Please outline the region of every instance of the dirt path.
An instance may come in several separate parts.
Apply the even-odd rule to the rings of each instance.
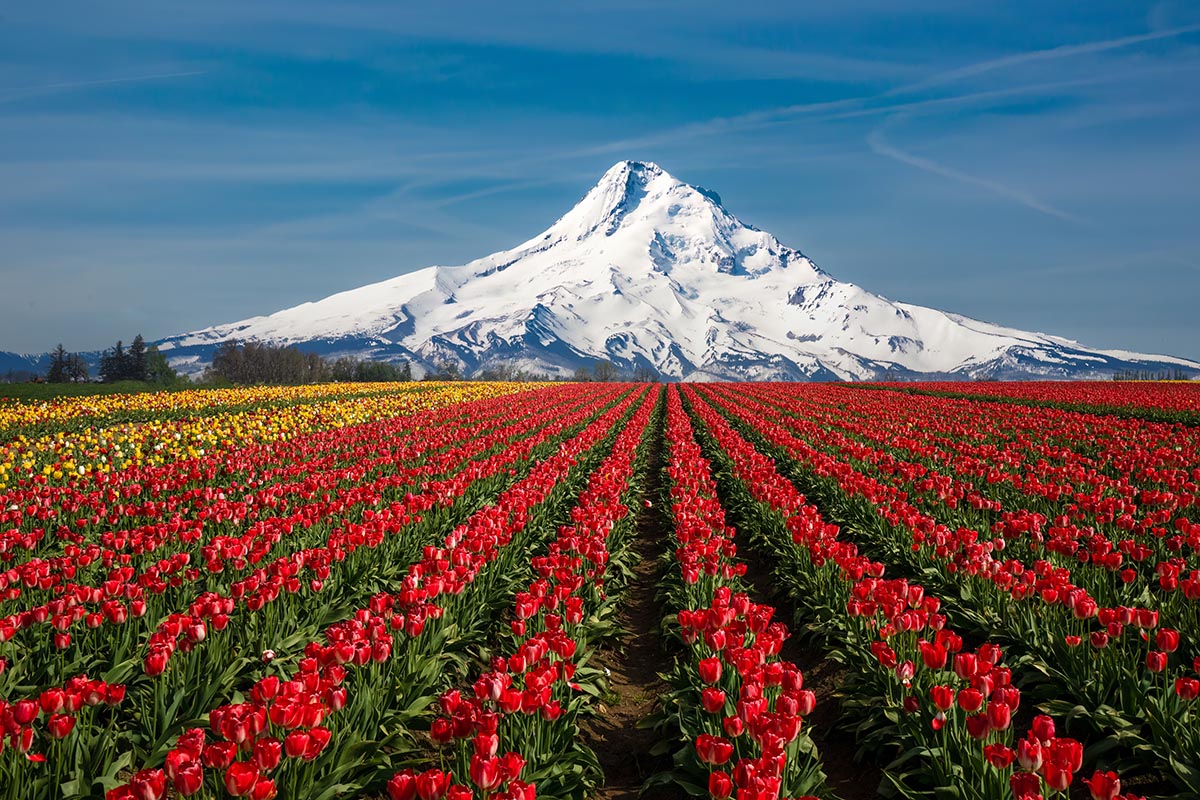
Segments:
[[[813,712],[805,720],[818,751],[829,788],[842,800],[868,800],[879,797],[877,789],[883,774],[877,765],[869,762],[855,763],[856,747],[853,734],[836,728],[841,712],[837,693],[846,670],[844,666],[825,656],[821,648],[803,640],[798,634],[798,625],[792,623],[795,613],[795,604],[786,594],[778,590],[765,560],[749,544],[744,536],[738,554],[747,564],[746,580],[752,587],[752,600],[773,605],[779,610],[776,618],[787,623],[794,634],[783,644],[780,657],[797,665],[804,676],[804,686],[816,695],[817,703]]]
[[[632,546],[637,555],[637,564],[618,617],[623,633],[612,649],[603,652],[598,664],[611,672],[611,704],[603,703],[598,714],[585,720],[581,725],[583,740],[597,755],[605,774],[606,784],[594,794],[594,800],[633,800],[639,797],[641,786],[650,775],[670,767],[669,758],[654,758],[648,753],[657,741],[655,731],[637,727],[639,722],[655,711],[656,699],[667,688],[657,675],[668,668],[668,657],[659,634],[662,611],[655,598],[661,565],[659,558],[668,539],[670,524],[662,506],[664,454],[662,430],[651,431],[655,445],[650,458],[645,497],[651,500],[652,506],[638,508],[637,537]],[[684,795],[657,788],[653,794],[655,800],[671,800]]]

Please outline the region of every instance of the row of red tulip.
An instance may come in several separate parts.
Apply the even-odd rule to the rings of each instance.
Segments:
[[[181,587],[186,591],[206,573],[222,573],[221,581],[233,571],[245,569],[261,561],[270,548],[286,536],[299,540],[302,533],[336,515],[352,521],[382,501],[383,495],[404,489],[420,478],[447,473],[476,454],[522,438],[528,431],[523,415],[538,415],[547,420],[549,409],[535,403],[514,409],[519,417],[494,429],[450,422],[429,428],[411,430],[394,451],[389,446],[380,458],[363,462],[364,453],[354,452],[362,463],[320,472],[316,467],[301,487],[278,483],[256,496],[269,498],[263,504],[233,500],[220,488],[215,494],[192,492],[190,523],[152,526],[153,531],[129,531],[137,540],[142,569],[128,563],[113,569],[114,550],[94,545],[91,552],[49,559],[36,558],[9,569],[0,578],[12,587],[5,606],[22,610],[6,619],[19,629],[38,617],[59,618],[69,609],[73,623],[87,614],[89,605],[118,603],[166,593]],[[161,548],[179,544],[167,558],[153,559],[153,554]],[[468,446],[452,446],[467,437]],[[225,530],[238,531],[239,535],[222,535]],[[20,584],[31,588],[21,596]],[[170,598],[158,605],[174,606]],[[243,533],[238,528],[249,522]]]
[[[1075,555],[1079,547],[1069,543],[1090,532],[1078,526],[1097,526],[1112,539],[1130,539],[1120,545],[1138,561],[1155,554],[1162,560],[1200,550],[1200,532],[1191,519],[1200,500],[1200,435],[1193,429],[1111,418],[1097,422],[1077,413],[1037,410],[1014,416],[1011,406],[932,398],[916,403],[907,395],[821,387],[801,394],[773,392],[769,387],[746,387],[741,391],[764,400],[784,399],[793,412],[822,427],[837,429],[851,437],[840,445],[850,457],[869,457],[874,465],[909,480],[922,492],[955,508],[970,508],[983,513],[1000,511],[998,501],[1041,512],[1040,525],[1053,518],[1046,547],[1053,550],[1056,537],[1066,539],[1064,555]],[[856,441],[883,449],[884,453],[857,453]]]
[[[1139,563],[1153,552],[1127,538],[1116,544],[1092,530],[1086,549],[1060,548],[1066,526],[1051,526],[1049,539],[1042,535],[1045,517],[1022,508],[1008,510],[998,501],[989,501],[990,512],[998,512],[999,519],[990,525],[988,518],[952,503],[953,499],[932,495],[926,491],[928,478],[913,479],[910,474],[924,465],[896,460],[891,450],[876,449],[846,438],[830,428],[837,427],[820,414],[801,412],[791,400],[777,399],[763,407],[786,412],[778,417],[803,438],[803,446],[811,449],[805,457],[810,465],[814,459],[852,470],[841,482],[853,481],[848,491],[868,498],[889,516],[913,530],[915,540],[933,548],[937,557],[943,560],[963,558],[962,553],[982,551],[968,563],[951,566],[993,576],[1019,599],[1032,590],[1052,588],[1058,598],[1077,596],[1082,589],[1084,598],[1102,608],[1125,606],[1132,602],[1147,603],[1143,596],[1148,590],[1164,621],[1177,623],[1188,641],[1200,641],[1200,629],[1188,623],[1200,623],[1194,609],[1200,597],[1200,571],[1181,575],[1183,561],[1177,558]],[[1059,585],[1050,587],[1033,583],[1036,571],[1052,571]],[[1115,581],[1113,576],[1122,563],[1122,551],[1134,555]],[[1003,561],[991,554],[1004,552]],[[978,558],[994,563],[975,564]]]
[[[57,583],[51,570],[60,562],[64,569],[81,570],[93,565],[106,569],[147,561],[137,558],[166,544],[193,542],[205,536],[204,527],[234,529],[262,514],[280,514],[288,509],[288,501],[308,500],[333,490],[346,480],[416,458],[427,451],[421,432],[458,424],[481,430],[506,418],[510,409],[540,407],[534,396],[516,396],[509,405],[486,399],[455,405],[435,407],[409,415],[257,445],[250,445],[155,467],[134,466],[105,475],[83,485],[64,487],[33,486],[8,492],[0,509],[0,525],[14,525],[0,540],[0,555],[8,565],[7,589],[21,585],[46,589]],[[13,567],[22,564],[17,551],[60,549],[62,553],[48,552],[32,573],[11,574]],[[55,526],[52,538],[46,536],[48,526]],[[559,392],[560,401],[571,397]]]
[[[1000,666],[1001,648],[986,643],[973,651],[964,650],[962,637],[951,628],[938,599],[908,580],[883,580],[884,565],[859,554],[856,547],[840,538],[838,528],[823,521],[819,512],[776,469],[772,461],[742,437],[717,409],[738,418],[732,406],[689,389],[692,410],[730,466],[742,493],[758,508],[762,524],[757,527],[763,545],[804,592],[796,600],[826,618],[821,621],[859,672],[859,680],[847,686],[863,708],[884,709],[884,740],[898,745],[905,754],[887,774],[901,790],[913,791],[912,782],[954,787],[961,797],[995,798],[1007,788],[1019,800],[1048,792],[1065,792],[1082,763],[1083,748],[1076,740],[1055,736],[1052,719],[1039,716],[1026,739],[1016,742],[1011,720],[1022,695],[1012,684],[1010,669]],[[1091,778],[1105,800],[1117,795],[1104,772]],[[900,764],[915,755],[921,766],[901,771]]]
[[[1073,381],[1067,382],[1051,381],[1011,382],[988,381],[984,382],[924,382],[919,385],[897,383],[877,385],[900,391],[938,392],[964,396],[1000,398],[1093,410],[1100,412],[1111,409],[1188,412],[1200,415],[1200,385],[1193,381],[1174,382],[1152,381]]]
[[[434,799],[444,796],[435,791],[418,792],[422,781],[445,787],[445,796],[489,800],[526,800],[549,787],[551,796],[577,795],[592,787],[595,777],[570,770],[573,756],[581,750],[575,721],[593,705],[576,680],[578,666],[594,654],[597,642],[591,632],[601,614],[616,601],[607,588],[611,559],[621,558],[633,527],[629,504],[639,487],[634,481],[638,451],[662,390],[656,388],[617,437],[613,449],[592,475],[571,514],[571,524],[560,528],[544,554],[531,557],[529,567],[533,575],[525,591],[516,592],[510,629],[515,641],[504,656],[494,657],[468,690],[450,689],[439,697],[439,716],[432,722],[431,737],[438,747],[449,749],[458,783],[444,776],[445,750],[441,767],[420,773],[408,769],[393,776],[387,787],[391,800]]]
[[[1085,590],[1071,583],[1071,571],[1039,561],[1027,566],[1006,550],[1003,561],[996,555],[1003,546],[983,540],[975,532],[960,529],[952,534],[946,526],[910,506],[901,491],[883,492],[872,479],[810,446],[821,434],[802,427],[803,441],[768,420],[775,416],[768,406],[753,424],[767,440],[815,474],[832,475],[845,495],[868,498],[868,507],[890,526],[880,530],[895,557],[919,569],[941,565],[943,591],[953,592],[969,584],[972,593],[959,598],[959,607],[971,611],[989,627],[1006,632],[1025,655],[1034,657],[1039,667],[1069,699],[1047,701],[1046,707],[1066,712],[1080,703],[1095,730],[1102,735],[1120,728],[1124,742],[1152,768],[1160,769],[1189,791],[1200,791],[1196,745],[1200,745],[1200,714],[1191,709],[1200,686],[1200,660],[1184,654],[1184,649],[1197,650],[1195,637],[1182,640],[1174,628],[1158,629],[1160,615],[1157,609],[1099,605]],[[1195,631],[1195,603],[1175,620]],[[738,408],[747,408],[746,398],[738,398]],[[1050,617],[1039,609],[1052,608]]]
[[[414,668],[433,662],[444,640],[436,631],[472,613],[470,588],[478,578],[504,566],[531,544],[524,532],[540,507],[586,453],[599,445],[637,399],[631,395],[601,415],[576,436],[561,443],[557,451],[446,536],[442,547],[427,547],[422,558],[408,567],[398,592],[377,594],[351,618],[328,627],[321,639],[308,643],[294,673],[286,681],[273,674],[256,681],[245,702],[219,706],[209,712],[210,732],[192,729],[167,753],[165,767],[141,769],[129,783],[110,792],[107,800],[159,798],[167,780],[185,797],[202,791],[205,781],[232,794],[264,800],[279,793],[286,797],[308,796],[318,779],[336,779],[347,766],[339,756],[353,735],[380,724],[380,690],[393,685],[409,690]],[[332,748],[332,723],[342,722],[348,716]],[[407,634],[398,653],[396,635]],[[288,759],[275,758],[280,747]]]
[[[687,742],[694,769],[706,779],[709,795],[719,800],[733,796],[751,800],[776,800],[781,796],[810,798],[825,785],[813,742],[802,729],[804,717],[811,713],[817,701],[813,692],[803,688],[803,675],[796,665],[780,656],[781,647],[790,634],[785,624],[773,619],[775,608],[752,602],[739,579],[747,567],[736,558],[735,530],[727,524],[709,463],[701,453],[676,389],[669,391],[667,406],[668,479],[679,579],[677,629],[685,648],[671,675],[675,691],[667,702],[669,714]]]
[[[876,507],[889,524],[907,529],[911,540],[904,543],[919,545],[916,551],[955,572],[963,572],[991,584],[991,589],[1015,601],[1027,599],[1048,603],[1068,614],[1083,618],[1097,617],[1102,623],[1103,643],[1118,637],[1125,627],[1108,629],[1107,616],[1152,615],[1157,627],[1161,609],[1146,606],[1144,598],[1135,609],[1125,605],[1106,607],[1088,591],[1089,587],[1072,581],[1080,576],[1092,586],[1105,579],[1111,591],[1113,583],[1108,566],[1090,567],[1080,559],[1057,563],[1041,559],[1032,537],[1022,536],[1016,529],[1017,515],[1010,515],[1009,524],[991,532],[990,537],[961,525],[953,531],[948,524],[960,523],[953,510],[930,502],[932,510],[941,512],[937,518],[913,505],[917,489],[896,474],[882,474],[871,468],[877,457],[846,458],[844,448],[838,448],[836,435],[807,420],[778,414],[775,405],[756,404],[755,408],[783,423],[783,427],[805,437],[801,439],[784,429],[775,442],[820,475],[838,471],[836,478],[841,488],[850,495],[861,496]],[[1192,589],[1189,577],[1179,594],[1186,602]],[[1190,616],[1190,601],[1177,621],[1187,624]],[[1089,611],[1085,614],[1075,613],[1080,603]],[[831,438],[835,444],[821,446]]]
[[[465,468],[448,478],[434,480],[444,467],[426,462],[432,476],[420,476],[421,469],[412,470],[418,495],[407,494],[401,515],[395,502],[385,509],[369,511],[365,525],[353,524],[330,515],[317,533],[327,538],[322,546],[279,557],[273,562],[256,568],[250,578],[239,580],[219,592],[201,589],[196,600],[185,604],[188,613],[172,612],[169,602],[156,603],[166,609],[148,619],[161,619],[143,661],[147,674],[160,675],[176,647],[188,652],[206,639],[211,631],[223,631],[234,616],[233,632],[241,637],[268,602],[285,596],[296,607],[277,617],[280,623],[300,624],[304,622],[300,597],[302,568],[310,569],[312,577],[303,584],[314,592],[327,581],[344,558],[360,547],[378,545],[379,539],[360,541],[357,537],[366,530],[397,535],[436,506],[445,506],[492,474],[501,474],[517,465],[542,442],[594,412],[590,407],[544,427],[557,410],[552,406],[518,422],[507,438],[499,441],[509,449],[499,449],[493,442],[472,440],[468,433],[451,425],[451,435],[464,435],[468,440],[451,464],[465,459]],[[89,622],[86,654],[81,656],[76,646],[74,661],[107,671],[137,644],[141,635],[140,629],[121,628],[131,611],[135,620],[147,611],[139,583],[106,582],[102,606],[105,621],[116,631],[99,631]],[[247,642],[228,641],[198,668],[199,674],[220,674]],[[39,657],[47,662],[46,673],[56,662],[53,650],[31,646],[22,664],[26,683],[40,674],[35,668]],[[143,728],[157,736],[172,723],[160,713],[143,718]],[[69,604],[62,614],[72,614],[71,621],[82,617],[83,605],[70,603],[77,595],[52,602]],[[256,634],[268,643],[284,639],[284,634],[257,626]],[[32,623],[44,616],[36,611],[22,616]],[[480,452],[492,454],[481,461],[469,461]],[[132,594],[128,612],[121,600]],[[297,536],[287,544],[303,544],[305,540]],[[185,590],[201,575],[190,575]],[[56,623],[56,636],[68,636]],[[435,443],[438,437],[428,433],[426,438]],[[21,647],[20,642],[12,642],[9,647]],[[212,569],[205,577],[215,579]]]

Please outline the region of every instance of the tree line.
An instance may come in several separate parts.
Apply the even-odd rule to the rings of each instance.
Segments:
[[[1192,375],[1183,369],[1176,368],[1172,370],[1153,371],[1147,370],[1129,370],[1114,372],[1112,377],[1113,381],[1182,381],[1192,379]]]
[[[197,383],[210,385],[302,384],[328,382],[377,382],[414,380],[409,361],[388,362],[345,356],[331,359],[290,346],[278,346],[260,342],[231,340],[222,343],[214,350],[212,361]],[[179,376],[156,346],[147,344],[140,333],[126,346],[121,339],[100,355],[97,378],[104,383],[128,381],[164,386],[191,382],[188,378]],[[42,380],[48,383],[83,383],[92,381],[87,361],[82,354],[69,352],[60,344],[50,353],[50,364],[44,376],[10,370],[7,381]],[[600,360],[575,370],[571,380],[604,382],[621,381],[654,382],[660,377],[651,369],[643,367],[631,374],[622,371],[612,361]],[[522,382],[564,380],[560,377],[502,362],[487,365],[472,380]],[[424,375],[424,380],[441,381],[465,380],[459,365],[454,359],[445,359]]]
[[[221,343],[214,352],[212,362],[205,372],[205,381],[214,383],[225,382],[241,385],[272,384],[302,384],[334,381],[341,382],[372,382],[413,380],[409,362],[395,363],[366,360],[347,356],[331,360],[310,352],[303,352],[292,346],[277,346],[253,341],[241,342],[231,340]]]
[[[101,354],[98,369],[100,381],[106,383],[122,381],[131,381],[161,385],[168,385],[178,380],[177,374],[169,365],[164,355],[153,345],[147,346],[142,335],[137,334],[127,349],[121,339]],[[83,354],[68,352],[60,342],[50,354],[50,362],[43,380],[48,383],[82,383],[91,380],[90,369]]]

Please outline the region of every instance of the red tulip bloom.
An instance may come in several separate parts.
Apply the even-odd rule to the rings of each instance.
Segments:
[[[1090,779],[1084,779],[1084,783],[1088,785],[1093,800],[1112,800],[1120,794],[1121,786],[1120,780],[1116,772],[1104,772],[1096,771]]]
[[[972,688],[962,689],[958,694],[957,702],[960,708],[969,713],[978,710],[983,704],[983,694],[978,689]]]
[[[1151,651],[1147,654],[1146,665],[1149,670],[1154,673],[1161,673],[1166,669],[1167,665],[1168,657],[1167,653],[1159,651]]]
[[[204,765],[211,769],[224,769],[232,763],[237,751],[237,745],[232,742],[213,742],[204,747],[202,758]]]
[[[954,672],[963,680],[969,680],[977,674],[977,658],[975,654],[967,653],[960,653],[955,655],[953,663]]]
[[[144,660],[144,673],[152,678],[162,674],[165,670],[169,659],[169,655],[166,651],[157,650],[149,653]]]
[[[412,770],[406,770],[399,773],[394,774],[387,784],[387,792],[390,800],[413,800],[416,796],[416,777]]]
[[[421,800],[441,800],[445,795],[452,781],[452,774],[443,772],[438,769],[429,769],[416,777],[416,791]]]
[[[928,669],[941,669],[946,665],[948,657],[948,650],[941,644],[936,642],[932,643],[925,641],[920,642],[920,651],[923,662]]]
[[[328,728],[319,727],[310,729],[308,744],[303,755],[303,759],[309,761],[313,760],[320,754],[331,739],[332,733]]]
[[[715,771],[710,774],[708,784],[708,790],[713,800],[725,800],[731,796],[734,786],[733,781],[727,772]]]
[[[54,714],[48,719],[47,727],[52,736],[57,739],[62,739],[69,735],[75,725],[76,719],[74,716],[63,714]]]
[[[166,789],[166,777],[161,769],[148,769],[137,772],[130,780],[129,786],[134,797],[138,800],[159,800],[164,796]]]
[[[719,766],[727,763],[733,754],[733,745],[725,739],[708,734],[702,734],[695,740],[695,748],[701,761],[706,764]]]
[[[1041,797],[1041,781],[1038,775],[1032,772],[1014,772],[1009,779],[1011,791],[1016,800],[1024,800],[1031,797]]]
[[[698,671],[702,681],[708,684],[715,684],[720,680],[722,673],[722,667],[720,659],[715,657],[711,657],[700,660],[698,667]]]
[[[260,777],[252,788],[249,797],[253,800],[273,800],[277,794],[277,787],[272,779],[265,777]]]
[[[251,792],[261,775],[257,766],[249,762],[235,762],[227,768],[224,778],[224,785],[228,793],[235,797],[249,796]]]
[[[39,715],[39,706],[36,701],[29,699],[23,699],[11,705],[11,712],[13,720],[18,726],[28,725]]]
[[[66,703],[66,697],[64,692],[60,689],[54,688],[41,693],[39,697],[39,704],[43,712],[47,714],[52,714],[61,711],[64,707]]]
[[[500,766],[499,759],[495,757],[484,757],[476,753],[471,756],[469,770],[471,780],[487,793],[496,788],[501,782]]]
[[[715,688],[710,687],[704,689],[701,694],[701,703],[704,709],[709,713],[718,713],[725,707],[726,701],[726,697],[725,692]]]
[[[1181,677],[1176,679],[1175,690],[1177,694],[1181,699],[1189,701],[1197,699],[1200,694],[1200,679]]]
[[[941,711],[946,711],[950,709],[954,702],[955,693],[953,689],[947,686],[937,685],[930,688],[930,697],[935,706]]]
[[[1052,717],[1045,715],[1038,715],[1033,720],[1031,724],[1031,732],[1042,744],[1046,744],[1055,738],[1055,724]]]
[[[504,781],[510,781],[519,777],[526,763],[525,759],[519,754],[515,752],[506,752],[500,759],[500,768],[501,776]]]
[[[989,735],[991,728],[990,722],[987,714],[977,714],[966,717],[966,722],[968,733],[972,738],[979,740],[985,739]]]
[[[1016,751],[1017,759],[1023,769],[1032,772],[1037,772],[1041,767],[1043,762],[1042,745],[1032,734],[1030,736],[1017,742]]]
[[[1157,631],[1156,636],[1156,642],[1158,649],[1168,653],[1176,652],[1180,642],[1180,635],[1177,630],[1162,628]]]
[[[1067,790],[1072,782],[1073,774],[1070,769],[1066,769],[1053,763],[1046,763],[1044,777],[1047,785],[1053,790],[1059,792],[1063,792]]]
[[[294,758],[303,757],[308,748],[310,737],[308,732],[303,730],[293,730],[286,735],[283,742],[284,751],[288,757]]]
[[[1015,752],[1005,745],[998,743],[994,743],[984,747],[984,755],[987,761],[994,767],[1001,770],[1006,769],[1011,765],[1015,758]]]
[[[174,787],[181,796],[189,796],[195,794],[202,787],[204,778],[203,768],[200,763],[192,761],[176,768],[172,781]]]
[[[279,765],[282,755],[282,744],[277,738],[263,738],[254,742],[252,760],[263,772],[269,772],[273,770]]]

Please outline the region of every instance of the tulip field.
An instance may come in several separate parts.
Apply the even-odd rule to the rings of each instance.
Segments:
[[[957,800],[1200,796],[1200,385],[1181,383],[698,384],[425,382],[254,388],[75,397],[35,402],[0,400],[0,800],[212,798],[511,800],[642,797],[777,800],[896,797]],[[635,694],[654,707],[637,722],[654,740],[642,753],[621,732],[594,733]],[[616,667],[633,636],[656,639],[645,685],[624,685]],[[615,785],[604,764],[636,765],[637,786]],[[635,621],[630,598],[644,584],[654,591]]]

